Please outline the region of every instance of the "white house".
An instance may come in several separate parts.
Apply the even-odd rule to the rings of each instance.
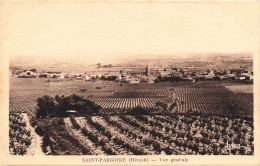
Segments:
[[[246,78],[246,76],[242,75],[238,75],[240,76],[237,76],[236,75],[235,80],[245,80]]]
[[[91,79],[92,78],[88,75],[86,76],[85,77],[85,81],[90,81]]]
[[[28,70],[26,71],[25,71],[21,73],[20,73],[18,77],[28,77],[28,78],[32,77],[36,77],[38,75],[36,74],[38,73],[34,72]]]
[[[63,74],[59,74],[59,78],[58,76],[59,79],[64,79],[65,77],[65,75]]]

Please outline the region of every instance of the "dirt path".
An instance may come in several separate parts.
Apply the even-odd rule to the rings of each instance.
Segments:
[[[30,130],[31,132],[32,140],[31,144],[27,150],[27,155],[45,155],[45,153],[43,152],[41,147],[42,143],[42,137],[41,137],[35,132],[35,128],[31,126],[27,113],[22,113],[22,114],[24,118],[25,123],[26,121],[26,126],[27,130]]]

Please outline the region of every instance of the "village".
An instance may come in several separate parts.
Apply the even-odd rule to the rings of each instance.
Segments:
[[[103,65],[103,66],[99,63],[94,69],[81,73],[67,73],[60,71],[50,71],[46,72],[44,71],[40,72],[35,69],[17,70],[13,70],[11,73],[11,77],[24,78],[46,78],[50,81],[61,80],[90,81],[103,80],[110,81],[114,81],[120,83],[120,84],[125,83],[133,84],[146,83],[155,83],[163,81],[186,81],[195,82],[205,80],[244,80],[250,82],[252,82],[254,78],[252,70],[246,69],[242,67],[227,70],[225,69],[214,69],[200,70],[195,67],[177,68],[172,65],[168,66],[152,66],[147,64],[146,66],[139,65],[137,66],[123,66]]]

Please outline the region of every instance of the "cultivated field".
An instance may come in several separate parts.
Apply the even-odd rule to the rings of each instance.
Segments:
[[[36,99],[41,96],[46,95],[54,96],[58,94],[70,95],[74,93],[78,94],[82,94],[86,96],[94,95],[99,94],[99,97],[109,95],[109,92],[113,92],[116,90],[132,89],[155,88],[159,86],[151,84],[142,84],[138,85],[128,84],[124,84],[121,87],[117,82],[101,81],[90,82],[84,81],[56,81],[58,79],[53,79],[54,81],[47,81],[50,79],[38,78],[32,78],[34,79],[26,78],[10,78],[10,90],[9,99],[10,107],[27,106],[36,106]],[[161,84],[161,86],[168,86],[172,84]],[[81,90],[86,90],[86,92],[82,93]],[[98,90],[97,87],[102,88]]]
[[[181,87],[173,88],[174,94],[174,98],[178,103],[176,107],[174,108],[173,112],[183,113],[196,111],[197,112],[215,115],[219,114],[224,115],[232,114],[235,115],[246,115],[253,116],[253,93],[235,93],[230,91],[224,87],[220,86],[215,87],[204,87],[206,88],[198,87]]]
[[[185,155],[198,154],[202,155],[209,154],[217,154],[254,155],[253,97],[253,93],[241,93],[241,91],[232,91],[227,88],[225,83],[212,81],[195,83],[175,83],[141,84],[137,85],[125,84],[121,86],[114,82],[99,82],[71,81],[47,82],[43,79],[12,79],[10,81],[10,154],[27,155],[39,154],[54,155],[140,155],[165,154]],[[99,115],[89,115],[78,117],[73,116],[38,119],[35,116],[37,110],[36,99],[44,95],[54,96],[58,94],[70,95],[74,93],[87,97],[94,101],[102,107]],[[161,101],[167,103],[169,110],[165,112],[153,112],[149,114],[145,114],[135,115],[127,113],[118,114],[116,111],[122,109],[127,109],[139,106],[146,108],[154,108],[157,101]],[[235,144],[240,144],[243,148],[228,151],[225,146],[227,142]],[[242,85],[234,84],[228,82],[228,85],[237,86],[235,89]],[[115,111],[107,113],[107,109]]]
[[[9,118],[10,125],[9,134],[10,139],[9,142],[9,149],[11,154],[18,155],[34,155],[45,154],[42,152],[41,143],[42,142],[41,137],[40,137],[35,133],[35,129],[31,126],[27,113],[10,113]]]
[[[232,85],[234,86],[230,85],[232,86],[227,86],[225,87],[235,93],[253,93],[253,86],[251,85]]]
[[[164,102],[169,104],[173,103],[173,96],[172,98],[173,93],[172,91],[167,89],[167,88],[148,88],[144,89],[131,89],[117,90],[113,92],[108,95],[98,94],[94,94],[92,100],[104,108],[133,108],[139,106],[141,106],[145,108],[154,108],[157,101],[158,102],[159,101]]]
[[[80,90],[94,91],[97,93],[101,93],[104,91],[113,91],[116,89],[122,89],[129,85],[119,86],[118,83],[112,82],[108,82],[98,81],[94,82],[76,81],[52,81],[48,82],[49,79],[39,78],[30,79],[26,78],[11,78],[10,81],[10,90],[9,99],[10,107],[24,107],[22,106],[32,107],[36,106],[36,100],[38,97],[42,97],[43,95],[47,95],[54,96],[58,94],[70,95],[74,93],[76,93],[74,94],[82,92]],[[97,90],[96,87],[101,87],[101,90]],[[57,79],[52,79],[55,80]]]
[[[161,101],[167,103],[169,107],[174,101],[176,104],[172,111],[177,113],[196,112],[219,115],[225,115],[232,114],[253,116],[253,93],[249,93],[253,86],[252,84],[248,85],[240,85],[236,83],[232,84],[229,82],[225,83],[216,81],[202,82],[193,84],[191,83],[170,83],[148,84],[136,84],[138,85],[125,84],[121,86],[114,82],[108,82],[98,81],[94,82],[78,81],[70,81],[46,82],[46,79],[30,79],[12,78],[10,81],[10,112],[27,112],[32,109],[36,109],[36,99],[44,95],[54,96],[58,94],[70,95],[74,93],[85,96],[94,101],[105,109],[107,108],[112,109],[132,108],[138,106],[149,108],[155,107],[156,102]],[[102,89],[97,89],[98,86]]]
[[[38,124],[47,135],[44,136],[44,140],[49,140],[44,143],[43,149],[49,149],[47,154],[78,154],[101,155],[151,155],[156,154],[193,155],[197,154],[204,155],[208,155],[213,154],[218,155],[223,154],[250,155],[254,154],[254,148],[253,125],[252,121],[238,118],[233,119],[214,116],[196,116],[188,115],[155,115],[151,116],[143,115],[136,116],[128,115],[112,115],[77,117],[69,117],[61,119],[55,119],[56,128],[53,126],[54,120],[50,125],[49,120],[41,120]],[[239,144],[246,147],[239,149],[234,149],[230,152],[225,148],[226,142]],[[73,150],[65,144],[70,140],[70,145],[75,148]],[[66,137],[63,136],[67,133]]]

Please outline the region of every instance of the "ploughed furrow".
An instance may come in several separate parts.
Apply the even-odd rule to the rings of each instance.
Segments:
[[[160,154],[164,154],[163,147],[162,145],[161,147],[160,141],[159,141],[155,139],[151,139],[152,135],[149,131],[145,130],[146,129],[142,127],[138,128],[134,125],[132,124],[128,124],[132,122],[128,122],[130,121],[125,122],[126,119],[123,120],[121,119],[117,116],[112,116],[114,117],[106,118],[105,116],[106,121],[111,124],[117,128],[123,133],[129,137],[130,137],[133,139],[137,140],[141,143],[142,143],[141,147],[144,148],[146,148],[148,152],[148,155]]]
[[[102,134],[101,131],[92,126],[92,125],[88,123],[93,121],[88,117],[89,118],[80,117],[82,118],[76,118],[76,120],[79,124],[80,127],[82,127],[81,130],[84,136],[91,140],[96,147],[104,152],[104,154],[109,155],[118,155],[117,149],[114,148],[114,144],[111,140],[112,135],[108,135],[110,136],[108,138],[107,136]]]
[[[149,140],[153,142],[153,144],[155,151],[160,152],[161,152],[161,149],[164,149],[170,145],[168,143],[167,145],[167,140],[169,137],[165,135],[162,134],[162,133],[155,130],[152,127],[141,122],[140,122],[133,117],[129,116],[119,116],[119,118],[129,125],[133,126],[136,130],[140,130],[144,133],[149,134],[150,137],[153,137],[152,141],[151,139]]]
[[[143,154],[153,154],[146,148],[148,147],[144,147],[143,142],[142,136],[141,138],[139,134],[139,138],[135,133],[135,135],[131,134],[127,134],[127,131],[130,131],[128,130],[124,130],[127,129],[120,126],[115,126],[115,123],[111,123],[109,117],[105,119],[101,117],[97,118],[99,119],[95,119],[103,126],[106,126],[110,131],[111,132],[115,135],[116,138],[114,139],[119,139],[123,141],[126,146],[126,150],[133,154],[138,154],[136,155],[140,154],[135,152],[138,151],[139,151]],[[133,147],[130,147],[131,146]]]
[[[70,118],[64,118],[64,120],[66,127],[68,131],[73,137],[77,138],[82,145],[88,149],[89,149],[91,154],[96,154],[94,155],[102,154],[102,152],[101,152],[95,148],[89,139],[88,139],[84,136],[83,135],[80,130],[75,128],[72,123]]]
[[[128,143],[126,140],[123,139],[126,137],[121,138],[118,134],[117,136],[118,133],[114,131],[111,131],[111,127],[110,129],[109,126],[104,125],[106,124],[105,121],[99,119],[99,117],[94,117],[90,118],[93,120],[93,126],[94,126],[101,129],[103,134],[106,135],[114,135],[112,136],[112,140],[116,145],[115,147],[118,153],[122,155],[131,154],[138,155],[142,155],[146,154],[143,150],[138,147]],[[130,152],[132,153],[129,153]]]

